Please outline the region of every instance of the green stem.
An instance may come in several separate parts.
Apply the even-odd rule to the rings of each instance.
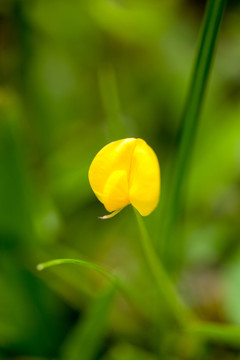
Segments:
[[[235,325],[199,321],[196,315],[191,312],[184,303],[184,302],[176,292],[171,281],[154,249],[142,218],[134,208],[139,228],[144,252],[150,268],[162,297],[167,305],[172,314],[185,332],[194,335],[199,336],[208,341],[218,342],[233,345],[239,345],[240,339],[240,327]]]
[[[202,28],[200,35],[200,41],[188,96],[184,114],[182,121],[180,138],[176,161],[174,174],[172,175],[173,181],[172,188],[170,192],[171,195],[168,201],[168,206],[165,213],[166,225],[164,235],[164,245],[166,249],[166,254],[168,263],[175,250],[175,255],[179,254],[179,249],[177,244],[173,244],[172,232],[178,215],[181,204],[182,189],[195,137],[199,117],[208,78],[212,62],[218,34],[226,3],[226,0],[209,0],[206,10]],[[171,259],[171,263],[177,263],[175,258]]]
[[[183,327],[187,327],[190,321],[194,319],[194,315],[190,311],[185,305],[183,301],[178,294],[177,294],[169,277],[161,263],[154,249],[142,218],[136,210],[134,209],[139,227],[143,249],[150,269],[155,280],[159,290],[169,309],[179,324],[179,325]]]

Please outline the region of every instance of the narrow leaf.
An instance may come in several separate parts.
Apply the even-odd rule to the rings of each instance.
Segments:
[[[66,360],[64,359],[72,360],[89,360],[96,359],[96,356],[98,353],[104,340],[106,333],[106,329],[108,317],[114,298],[116,286],[113,283],[101,296],[97,298],[90,308],[88,313],[83,321],[80,319],[78,323],[68,337],[63,346],[61,359]]]

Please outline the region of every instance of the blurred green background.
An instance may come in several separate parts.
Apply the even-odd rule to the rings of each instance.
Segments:
[[[165,308],[145,263],[139,242],[139,232],[130,206],[110,221],[99,221],[98,216],[106,214],[106,210],[96,199],[88,183],[88,168],[97,151],[108,142],[126,137],[142,137],[153,147],[160,161],[162,177],[162,193],[159,208],[145,220],[157,250],[162,253],[161,231],[164,221],[165,207],[168,201],[171,166],[176,154],[176,138],[185,102],[200,27],[205,7],[205,1],[171,0],[167,1],[153,0],[68,0],[0,0],[0,359],[37,360],[49,359],[76,360],[115,360],[240,359],[240,340],[231,344],[218,341],[206,341],[202,338],[181,332]],[[238,1],[229,1],[220,33],[217,50],[185,185],[184,201],[175,231],[175,240],[179,251],[174,278],[176,286],[188,304],[203,320],[240,325],[240,30],[240,5]],[[37,272],[36,264],[55,258],[74,258],[92,261],[118,274],[132,293],[132,301],[122,295],[96,272],[73,265],[64,265]]]

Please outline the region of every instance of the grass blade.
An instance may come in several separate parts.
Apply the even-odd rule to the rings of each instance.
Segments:
[[[209,0],[207,6],[200,36],[200,42],[198,47],[196,60],[188,96],[180,130],[180,137],[174,171],[171,175],[173,179],[172,187],[170,193],[170,198],[164,215],[166,222],[162,234],[165,258],[167,263],[170,268],[174,268],[178,263],[177,259],[181,252],[179,248],[179,241],[175,241],[173,236],[173,231],[179,212],[181,205],[183,186],[194,141],[201,108],[207,83],[212,62],[218,34],[226,3],[226,0]]]
[[[70,259],[56,259],[47,262],[41,263],[37,265],[37,270],[41,271],[49,267],[50,267],[63,264],[75,264],[92,269],[92,270],[96,271],[101,274],[110,281],[115,283],[117,280],[117,278],[109,272],[102,267],[91,262],[86,261],[82,260]]]
[[[213,323],[205,322],[207,323],[201,322],[203,323],[198,323],[192,326],[189,330],[191,333],[196,335],[196,336],[204,338],[210,341],[222,344],[227,344],[235,347],[240,348],[240,327],[233,325],[229,324]]]
[[[96,356],[100,348],[105,336],[106,330],[107,320],[111,306],[113,302],[115,293],[115,285],[111,285],[102,295],[95,300],[90,310],[83,321],[80,320],[79,322],[67,339],[63,346],[62,359],[75,360],[80,360],[78,359],[87,360],[96,359]]]
[[[97,272],[105,277],[110,283],[114,284],[117,288],[130,302],[136,306],[136,307],[144,316],[149,315],[141,296],[139,296],[126,284],[122,281],[120,277],[110,272],[104,268],[94,263],[87,261],[83,260],[71,259],[56,259],[47,262],[41,263],[37,265],[37,270],[40,271],[53,266],[65,264],[74,264],[82,266],[88,268]]]

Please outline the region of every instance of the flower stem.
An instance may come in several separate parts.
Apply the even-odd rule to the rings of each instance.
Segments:
[[[176,292],[171,281],[154,249],[150,239],[146,228],[142,218],[137,211],[134,209],[138,224],[141,236],[142,246],[150,269],[155,280],[162,297],[167,305],[169,310],[175,318],[181,327],[187,328],[191,320],[194,320],[194,316],[184,303],[180,296]]]

